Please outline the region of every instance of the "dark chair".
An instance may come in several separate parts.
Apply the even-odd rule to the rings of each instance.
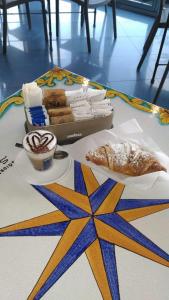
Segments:
[[[161,28],[165,28],[165,26],[166,22],[163,22],[161,21],[163,9],[163,5],[164,1],[163,0],[159,0],[159,9],[158,14],[155,20],[148,36],[146,40],[143,48],[143,52],[138,65],[137,67],[137,71],[139,71],[142,65],[149,50],[151,46],[158,29]]]
[[[21,4],[25,4],[26,6],[26,11],[28,20],[29,30],[31,27],[31,20],[29,6],[29,2],[34,1],[36,0],[1,0],[0,1],[0,8],[3,12],[3,54],[6,54],[7,46],[7,10],[12,7],[17,6]],[[45,4],[45,0],[37,0],[41,2],[43,18],[44,30],[46,43],[48,40],[47,24],[46,17]]]
[[[113,19],[114,35],[115,39],[117,36],[116,15],[116,0],[71,0],[81,6],[81,12],[82,16],[81,21],[81,26],[83,25],[83,21],[85,21],[86,28],[87,40],[88,51],[90,54],[91,50],[90,33],[89,27],[88,10],[88,9],[93,8],[95,13],[94,21],[94,25],[95,25],[96,17],[96,8],[109,4],[112,6]],[[57,38],[59,35],[59,0],[55,0],[56,4],[56,32]],[[47,0],[49,1],[51,0]]]
[[[160,61],[161,55],[163,48],[167,32],[167,30],[169,27],[169,13],[168,16],[167,21],[165,25],[165,29],[163,35],[162,40],[161,42],[159,51],[158,56],[156,61],[154,70],[153,75],[151,81],[152,85],[154,82],[156,73],[158,66],[162,65],[166,65],[166,67],[158,88],[155,96],[153,100],[153,103],[156,103],[157,100],[164,83],[166,78],[169,71],[169,60],[167,64],[161,64]]]

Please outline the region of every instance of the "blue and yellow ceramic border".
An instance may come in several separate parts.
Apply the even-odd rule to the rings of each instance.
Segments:
[[[98,83],[94,82],[88,80],[82,76],[78,75],[66,70],[56,67],[49,71],[36,80],[39,86],[43,86],[52,87],[56,86],[58,81],[63,81],[64,85],[71,86],[75,84],[82,85],[87,83],[90,86],[97,89],[101,89],[106,88],[107,90],[107,97],[114,99],[117,96],[128,104],[137,109],[149,113],[153,113],[159,120],[161,125],[169,125],[169,110],[162,108],[145,101],[138,98],[133,97],[126,94],[110,88]],[[13,105],[20,105],[24,103],[22,98],[21,91],[4,100],[0,105],[0,119],[8,109]]]
[[[23,104],[23,100],[21,91],[20,91],[16,93],[4,100],[5,101],[0,102],[0,118],[2,118],[5,113],[9,110],[12,105],[21,105]]]

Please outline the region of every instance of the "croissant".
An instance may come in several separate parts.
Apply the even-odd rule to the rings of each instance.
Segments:
[[[108,144],[98,147],[95,151],[91,151],[87,153],[86,158],[89,161],[91,161],[96,164],[104,166],[113,171],[132,176],[138,176],[158,171],[167,171],[165,167],[163,167],[157,159],[153,154],[153,153],[148,151],[144,149],[138,145],[133,143],[126,142],[124,143],[116,144],[108,145]]]

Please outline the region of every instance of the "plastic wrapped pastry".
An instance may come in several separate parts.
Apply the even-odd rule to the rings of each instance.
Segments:
[[[52,125],[56,124],[60,124],[65,123],[72,122],[74,121],[74,117],[73,114],[69,114],[61,116],[50,117],[50,124]]]
[[[67,105],[67,100],[65,95],[65,91],[61,89],[47,89],[43,90],[43,103],[47,109],[50,108],[58,107],[62,107]]]
[[[56,97],[57,96],[61,96],[65,95],[65,90],[61,89],[45,89],[44,88],[43,93],[44,98],[47,98],[52,99]]]
[[[67,115],[72,113],[72,109],[69,107],[62,107],[58,108],[54,108],[48,109],[48,114],[50,117],[61,116]]]
[[[126,142],[122,143],[109,145],[107,144],[99,147],[94,151],[87,152],[86,159],[91,161],[96,164],[104,166],[113,171],[132,176],[138,176],[158,171],[166,171],[165,167],[163,167],[157,159],[153,154],[153,153],[148,151],[144,149],[138,145],[133,143]]]

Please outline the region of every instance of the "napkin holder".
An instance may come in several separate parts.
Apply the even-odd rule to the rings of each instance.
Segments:
[[[110,129],[114,126],[112,124],[113,114],[113,110],[110,115],[107,116],[94,118],[92,119],[77,121],[72,122],[53,125],[43,126],[33,126],[28,120],[27,115],[25,110],[26,119],[25,126],[26,133],[27,132],[39,129],[44,129],[54,133],[57,138],[58,144],[62,145],[65,144],[69,144],[74,142],[84,137],[102,130],[106,129]]]

